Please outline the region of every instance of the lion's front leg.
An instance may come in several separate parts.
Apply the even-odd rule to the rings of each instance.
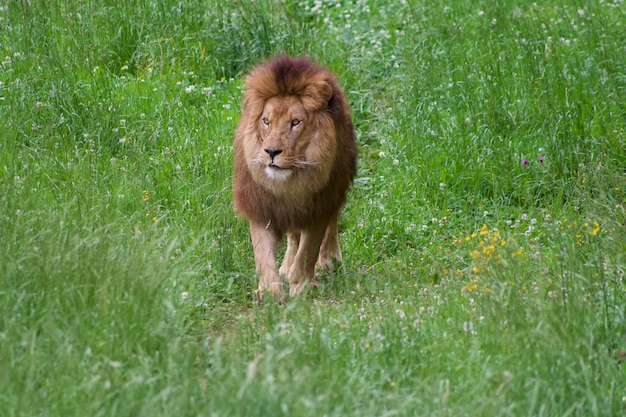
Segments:
[[[298,250],[300,238],[300,232],[287,232],[287,247],[279,272],[280,276],[287,278],[290,270],[293,264]]]
[[[321,244],[324,237],[327,225],[326,222],[304,230],[300,234],[299,245],[289,272],[290,295],[294,296],[300,293],[307,284],[315,286],[317,283],[314,278],[315,268]]]
[[[264,225],[250,222],[250,230],[254,253],[257,274],[259,275],[259,282],[258,291],[260,296],[266,291],[270,292],[276,299],[282,300],[284,296],[284,290],[279,275],[276,260],[276,254],[278,242],[278,238],[275,233]]]
[[[332,259],[336,259],[338,263],[342,263],[342,256],[339,243],[338,230],[338,217],[339,213],[336,213],[331,219],[324,236],[319,253],[318,265],[325,271],[329,271],[332,266]]]

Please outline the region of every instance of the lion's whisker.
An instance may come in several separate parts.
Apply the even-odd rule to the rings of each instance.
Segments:
[[[299,168],[300,167],[304,167],[321,165],[320,164],[319,162],[307,161],[297,161],[292,165],[294,166]]]

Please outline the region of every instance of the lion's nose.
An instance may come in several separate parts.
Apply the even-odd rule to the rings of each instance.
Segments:
[[[270,148],[265,148],[264,151],[269,155],[272,160],[278,155],[284,151],[282,149]]]

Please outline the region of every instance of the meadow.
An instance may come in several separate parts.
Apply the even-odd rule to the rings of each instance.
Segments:
[[[480,1],[252,0],[12,1],[0,1],[0,416],[603,416],[626,415],[626,121],[626,5],[623,0]],[[322,275],[320,287],[282,304],[256,302],[254,263],[246,222],[236,216],[231,202],[233,133],[239,117],[245,72],[268,56],[281,53],[305,55],[336,72],[350,102],[360,148],[358,173],[339,223],[345,263],[334,274]]]

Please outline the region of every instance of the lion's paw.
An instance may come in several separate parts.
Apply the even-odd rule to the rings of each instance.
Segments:
[[[257,298],[259,302],[263,301],[264,297],[268,295],[272,297],[275,301],[282,302],[285,296],[282,282],[273,282],[266,285],[260,283],[257,291],[256,292]]]

